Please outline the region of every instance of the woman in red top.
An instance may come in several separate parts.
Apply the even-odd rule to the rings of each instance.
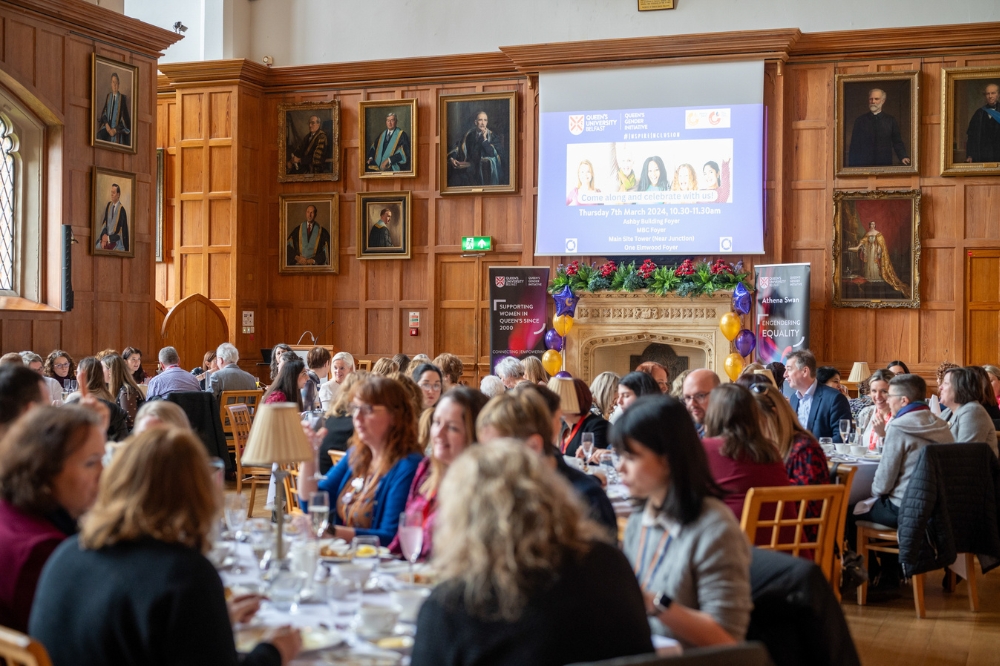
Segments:
[[[263,397],[263,404],[290,402],[295,403],[300,411],[304,411],[301,395],[301,390],[309,380],[304,361],[297,357],[282,364],[281,369],[271,386]]]
[[[38,407],[19,419],[0,442],[0,624],[25,633],[41,570],[51,554],[62,541],[77,531],[77,521],[96,501],[105,445],[105,427],[96,411],[76,406]]]
[[[475,444],[475,423],[479,413],[488,400],[486,396],[477,390],[462,386],[455,386],[439,399],[434,410],[430,433],[432,454],[419,463],[410,489],[405,508],[406,515],[419,514],[423,517],[423,538],[420,559],[429,558],[431,553],[434,518],[438,507],[437,491],[444,476],[452,462],[470,445]],[[389,546],[391,552],[398,555],[402,554],[398,533]]]

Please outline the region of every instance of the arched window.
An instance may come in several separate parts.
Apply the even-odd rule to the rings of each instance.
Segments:
[[[0,290],[14,290],[15,254],[15,181],[16,175],[15,160],[18,144],[12,123],[4,114],[0,114]]]

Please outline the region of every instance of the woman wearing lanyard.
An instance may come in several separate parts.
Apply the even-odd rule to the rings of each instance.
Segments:
[[[406,503],[405,514],[422,514],[424,535],[420,559],[425,559],[431,556],[433,524],[438,505],[437,493],[442,479],[453,461],[470,445],[475,443],[475,423],[480,411],[487,401],[486,396],[476,390],[461,386],[456,386],[438,400],[433,414],[430,439],[432,446],[432,455],[422,460],[417,468]],[[398,533],[388,547],[395,556],[402,554]]]
[[[686,646],[704,646],[737,642],[744,640],[752,607],[749,575],[750,547],[731,511],[718,498],[721,492],[712,479],[704,450],[684,405],[670,397],[648,396],[638,399],[620,419],[613,431],[613,445],[623,456],[621,475],[632,496],[644,500],[644,508],[631,515],[626,529],[623,548],[642,588],[653,632],[675,638]]]

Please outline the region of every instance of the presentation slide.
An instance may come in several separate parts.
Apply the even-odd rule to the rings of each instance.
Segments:
[[[580,73],[549,75],[541,80],[539,183],[536,243],[536,255],[626,255],[763,254],[763,151],[764,109],[761,98],[760,64],[720,65],[601,71],[582,80]],[[648,82],[658,79],[667,84],[652,90]]]

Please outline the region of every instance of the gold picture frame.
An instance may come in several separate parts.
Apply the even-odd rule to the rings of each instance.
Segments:
[[[340,253],[339,197],[337,193],[279,194],[279,227],[281,235],[279,241],[279,274],[338,274]],[[310,208],[313,215],[310,220]]]
[[[919,71],[903,71],[866,74],[838,74],[835,78],[835,169],[837,177],[876,175],[916,175],[919,168],[919,131],[920,125],[919,102]],[[884,91],[878,126],[869,107],[869,92],[876,88]],[[878,144],[872,133],[889,129],[889,141]],[[898,143],[892,140],[892,134],[899,132]],[[900,146],[905,154],[900,154]]]
[[[506,92],[446,95],[439,96],[440,176],[440,190],[442,194],[510,193],[516,191],[517,175],[517,95],[515,91]],[[481,114],[486,114],[486,139],[475,146],[477,123]]]
[[[919,308],[920,302],[920,190],[838,191],[834,193],[834,222],[833,267],[834,307],[889,308]]]
[[[329,102],[290,104],[279,104],[278,109],[278,182],[303,182],[336,181],[340,179],[341,144],[340,123],[340,103],[338,99]],[[311,125],[314,117],[318,120],[318,128]]]
[[[135,258],[135,218],[137,190],[136,185],[136,174],[94,166],[92,174],[91,228],[90,248],[91,254],[127,258]],[[117,198],[114,192],[117,187]]]
[[[140,92],[138,72],[138,67],[116,60],[93,54],[92,55],[90,144],[94,147],[133,154],[137,154],[137,139],[135,135],[136,113],[136,101]],[[114,92],[118,93],[118,99],[111,99]],[[117,80],[117,91],[114,88]]]
[[[359,178],[370,178],[415,177],[417,173],[417,160],[418,144],[417,99],[391,99],[393,100],[359,101],[358,117],[359,125],[358,137],[360,142]],[[394,132],[386,144],[384,135],[389,129],[389,115],[394,116]]]
[[[971,133],[976,125],[986,122],[993,122],[984,109],[988,86],[999,86],[996,94],[1000,94],[1000,66],[989,67],[947,68],[942,70],[941,101],[941,176],[972,175],[1000,175],[1000,149],[979,140],[975,149],[970,146]]]
[[[411,258],[412,214],[411,195],[410,191],[386,191],[382,192],[356,193],[356,246],[358,259],[407,259]]]

